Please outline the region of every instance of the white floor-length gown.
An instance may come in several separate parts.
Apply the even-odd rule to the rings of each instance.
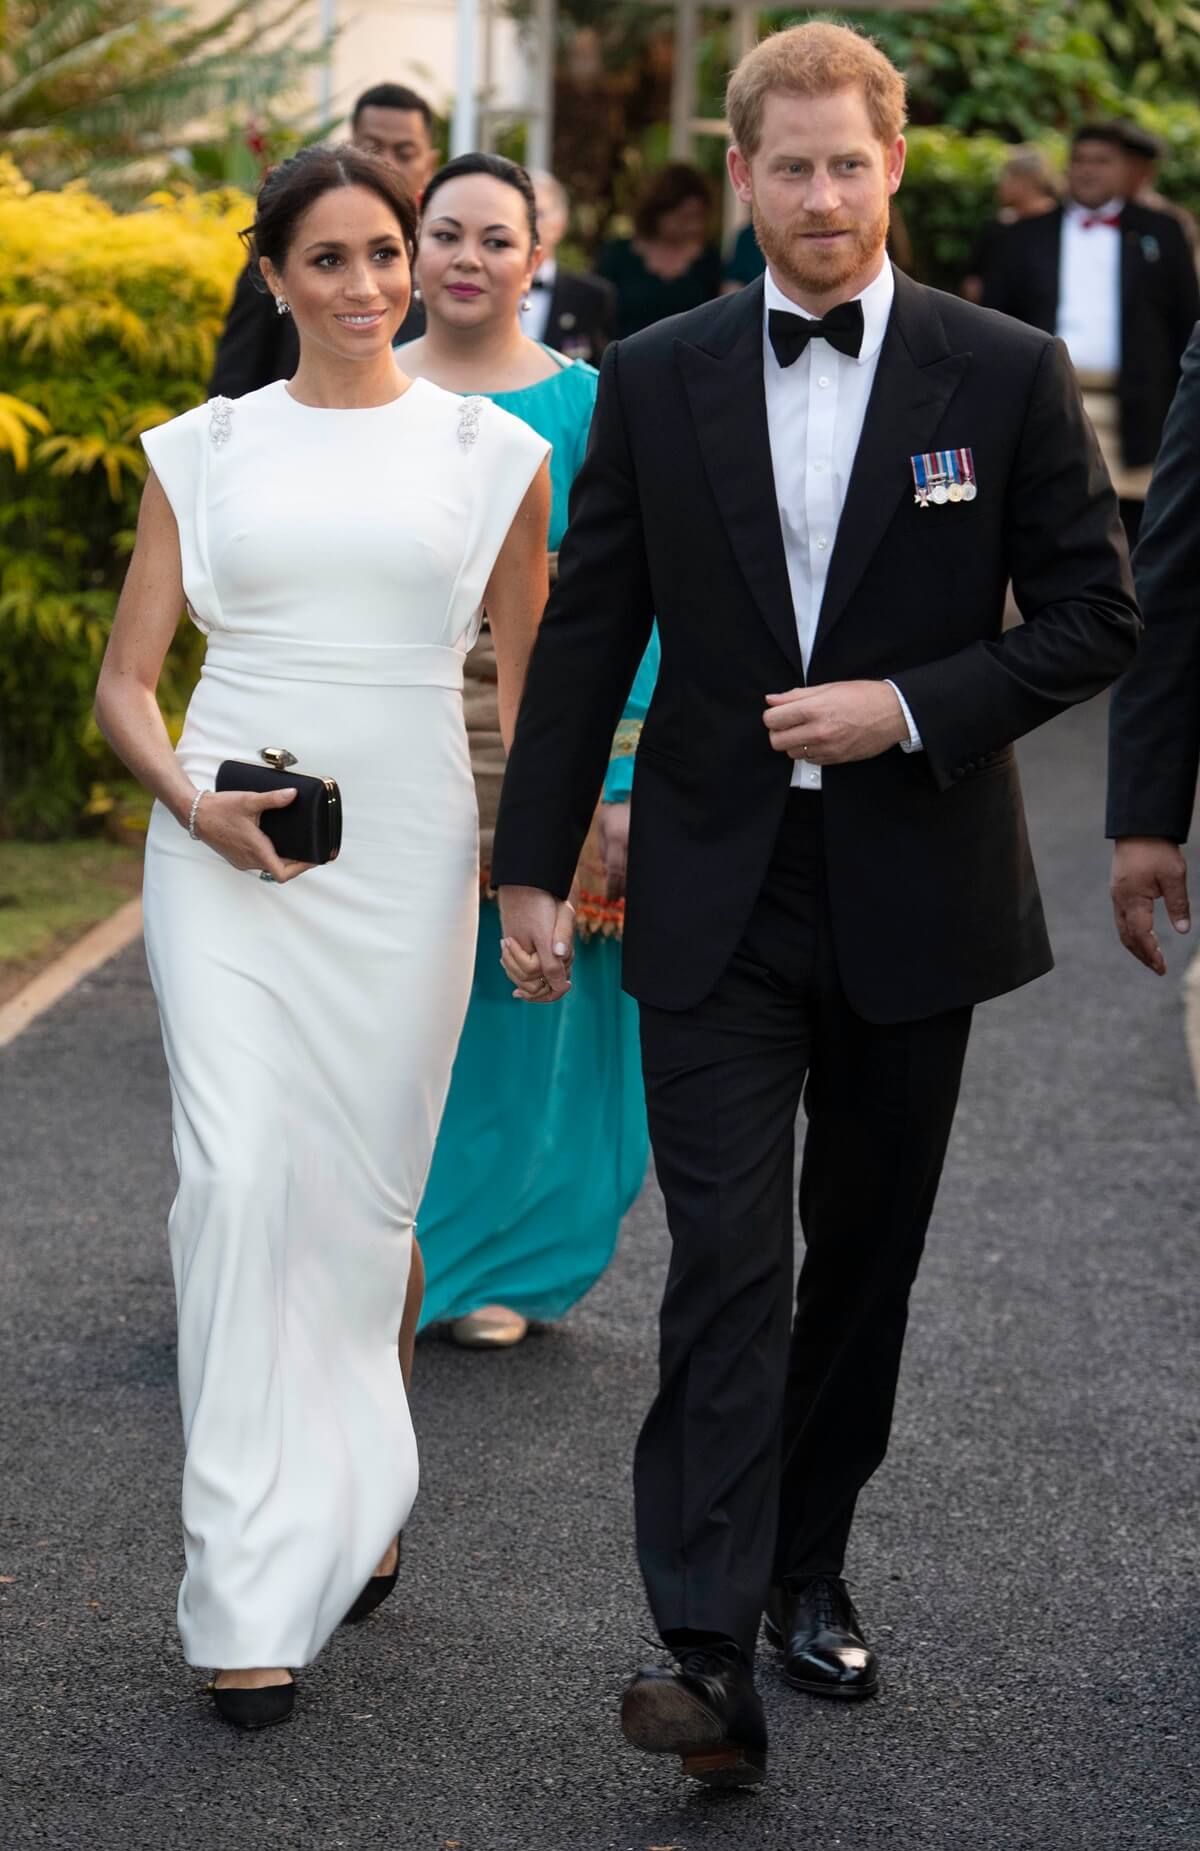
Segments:
[[[322,1646],[405,1521],[417,1491],[417,1454],[396,1353],[413,1232],[470,989],[478,912],[476,808],[461,706],[462,661],[477,632],[482,596],[504,538],[548,447],[526,426],[484,400],[466,401],[419,380],[394,403],[361,410],[314,409],[296,401],[281,381],[236,401],[216,400],[145,434],[145,448],[177,518],[188,607],[209,641],[177,753],[194,783],[210,790],[223,758],[255,762],[262,747],[287,747],[299,771],[337,779],[344,803],[343,847],[337,860],[280,887],[231,867],[156,805],[149,832],[145,881],[146,942],[170,1071],[179,1188],[168,1225],[179,1312],[179,1379],[186,1448],[182,1505],[187,1563],[177,1613],[187,1660],[203,1666],[305,1665]]]

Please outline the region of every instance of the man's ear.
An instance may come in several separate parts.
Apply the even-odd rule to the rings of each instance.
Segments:
[[[727,151],[727,169],[732,186],[740,202],[747,205],[751,203],[752,194],[749,162],[736,144],[732,144]]]

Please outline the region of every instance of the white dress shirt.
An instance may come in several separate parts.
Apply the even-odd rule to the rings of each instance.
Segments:
[[[529,308],[520,315],[521,331],[529,338],[538,342],[544,342],[557,274],[557,260],[549,259],[540,266],[535,279],[539,286],[531,288],[529,295]]]
[[[773,309],[817,320],[784,293],[768,267],[764,287],[764,361],[768,428],[774,480],[802,661],[807,675],[838,526],[894,297],[894,275],[886,258],[878,276],[860,295],[864,319],[863,343],[857,358],[840,353],[821,338],[813,339],[791,367],[781,367],[769,340],[767,317]],[[791,782],[797,788],[820,790],[822,768],[797,759]],[[914,720],[897,688],[910,734],[905,750],[921,749]]]
[[[1061,235],[1056,333],[1064,341],[1076,371],[1116,373],[1121,361],[1120,236],[1119,227],[1095,221],[1118,216],[1123,202],[1116,199],[1093,211],[1072,202],[1064,212]]]

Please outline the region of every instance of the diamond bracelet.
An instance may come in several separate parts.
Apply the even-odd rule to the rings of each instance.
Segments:
[[[198,840],[196,825],[198,809],[203,797],[209,793],[202,789],[197,791],[192,801],[187,822],[187,833],[192,840]]]

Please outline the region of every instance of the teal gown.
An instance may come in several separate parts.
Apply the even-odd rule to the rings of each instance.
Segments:
[[[516,1003],[500,964],[498,906],[484,898],[472,995],[417,1229],[427,1271],[422,1327],[498,1302],[539,1321],[557,1319],[594,1284],[613,1256],[620,1223],[643,1184],[649,1155],[636,1006],[620,989],[620,940],[601,931],[578,939],[571,992],[560,1005],[533,1006]],[[577,360],[533,387],[488,396],[551,442],[552,505],[548,547],[556,552],[566,528],[569,491],[584,455],[597,386],[596,370]],[[656,632],[640,667],[615,742],[604,793],[611,802],[629,799],[637,734],[657,678],[659,647]]]

